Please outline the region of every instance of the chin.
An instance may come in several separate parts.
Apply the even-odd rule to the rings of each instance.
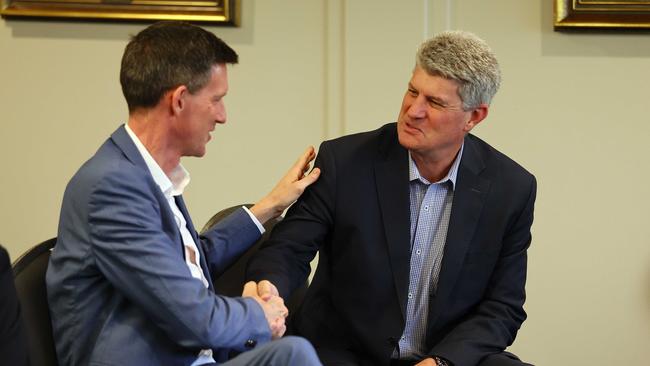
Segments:
[[[409,135],[405,133],[400,133],[398,130],[398,141],[401,146],[409,150],[413,149],[413,147],[417,145],[417,141],[415,141],[414,137]]]
[[[198,157],[202,157],[206,155],[206,149],[204,148],[199,150],[199,149],[192,151],[188,154],[185,156]]]

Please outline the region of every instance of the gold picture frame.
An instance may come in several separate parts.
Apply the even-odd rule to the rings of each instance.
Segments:
[[[554,30],[585,29],[650,29],[650,1],[646,0],[555,0],[554,5]]]
[[[3,0],[3,5],[0,13],[2,17],[13,18],[45,18],[103,20],[108,21],[147,21],[170,20],[182,20],[191,22],[212,23],[223,25],[239,26],[239,0]]]

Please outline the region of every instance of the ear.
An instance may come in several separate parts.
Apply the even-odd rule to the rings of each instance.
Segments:
[[[489,108],[488,104],[482,104],[470,111],[470,116],[464,127],[464,130],[466,133],[469,132],[477,125],[487,117]]]
[[[169,91],[170,111],[173,115],[177,115],[181,113],[185,109],[186,105],[186,98],[189,93],[188,89],[185,85],[181,85]]]

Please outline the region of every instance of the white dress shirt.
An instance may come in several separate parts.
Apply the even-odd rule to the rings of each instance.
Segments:
[[[170,208],[173,212],[176,223],[181,235],[185,251],[185,262],[192,276],[201,281],[206,288],[209,288],[209,283],[203,271],[200,266],[200,252],[190,232],[187,227],[187,222],[185,218],[177,205],[174,197],[181,195],[190,181],[190,176],[188,171],[180,164],[172,170],[169,176],[167,176],[139,139],[126,123],[125,128],[144,160],[154,180],[159,187],[166,198]],[[192,366],[201,365],[215,362],[210,349],[206,349],[200,351],[196,360],[192,364]],[[245,207],[243,207],[263,235],[264,228],[254,215]]]

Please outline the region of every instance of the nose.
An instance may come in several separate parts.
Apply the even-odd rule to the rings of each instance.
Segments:
[[[415,99],[413,99],[407,110],[408,116],[413,119],[420,119],[426,117],[426,101],[422,95],[418,95]]]
[[[220,101],[216,109],[216,113],[215,118],[216,123],[222,124],[226,123],[227,115],[225,105],[222,100]]]

